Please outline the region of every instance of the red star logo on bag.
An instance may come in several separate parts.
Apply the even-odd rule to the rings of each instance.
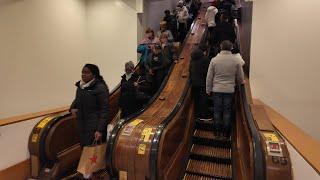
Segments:
[[[91,160],[91,164],[93,164],[97,163],[97,156],[95,155],[92,156],[94,157],[88,158]]]

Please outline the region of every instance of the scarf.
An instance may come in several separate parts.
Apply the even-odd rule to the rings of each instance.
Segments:
[[[80,88],[83,89],[89,87],[95,79],[94,77],[92,80],[86,83],[82,80],[80,80]]]

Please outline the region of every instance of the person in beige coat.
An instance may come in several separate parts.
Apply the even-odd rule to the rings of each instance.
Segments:
[[[233,45],[230,41],[226,40],[220,44],[221,52],[214,58],[210,62],[206,79],[206,93],[209,95],[213,95],[214,114],[213,114],[215,125],[215,134],[218,136],[229,136],[231,127],[232,113],[232,108],[233,96],[235,89],[236,83],[244,83],[244,75],[241,61],[238,56],[233,55],[231,52]]]

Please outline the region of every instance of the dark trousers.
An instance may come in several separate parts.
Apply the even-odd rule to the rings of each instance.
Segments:
[[[214,119],[215,125],[214,123],[215,129],[215,131],[219,133],[229,134],[231,129],[232,113],[232,107],[233,97],[233,93],[220,93],[214,92],[213,95],[213,99],[214,111],[213,116],[214,114]]]
[[[186,37],[187,29],[187,24],[185,23],[179,23],[178,25],[180,26],[178,26],[179,40],[181,42],[183,42],[185,37]]]
[[[207,39],[209,43],[210,46],[214,45],[213,44],[214,32],[214,28],[216,27],[208,27],[208,34]]]
[[[127,98],[127,101],[125,105],[122,105],[120,117],[123,118],[127,117],[132,114],[136,112],[139,108],[139,106],[136,100],[128,100]]]
[[[201,118],[207,118],[208,114],[207,116],[208,109],[207,100],[206,91],[204,86],[192,86],[192,93],[194,98],[195,112],[195,116]]]

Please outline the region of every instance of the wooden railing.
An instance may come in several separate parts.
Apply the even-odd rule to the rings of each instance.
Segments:
[[[14,116],[6,118],[0,119],[0,127],[16,123],[24,122],[25,121],[32,120],[36,118],[43,117],[50,115],[55,114],[66,112],[69,110],[70,106],[63,106],[65,107],[61,107],[47,110],[37,112]],[[120,86],[120,82],[116,87],[115,86],[109,94],[111,97],[114,92],[119,89]]]
[[[8,118],[0,119],[0,126],[4,126],[16,123],[18,123],[26,121],[35,119],[35,118],[47,116],[53,114],[55,114],[65,112],[69,109],[69,106],[67,106],[63,107],[57,108],[41,111],[33,113],[23,114],[24,115],[13,116]]]
[[[320,154],[319,156],[320,145],[319,141],[318,141],[306,133],[301,129],[292,123],[291,121],[269,106],[265,104],[261,101],[256,99],[253,100],[253,105],[256,106],[263,106],[269,118],[273,125],[282,136],[293,146],[296,150],[309,164],[319,175],[320,173]]]

